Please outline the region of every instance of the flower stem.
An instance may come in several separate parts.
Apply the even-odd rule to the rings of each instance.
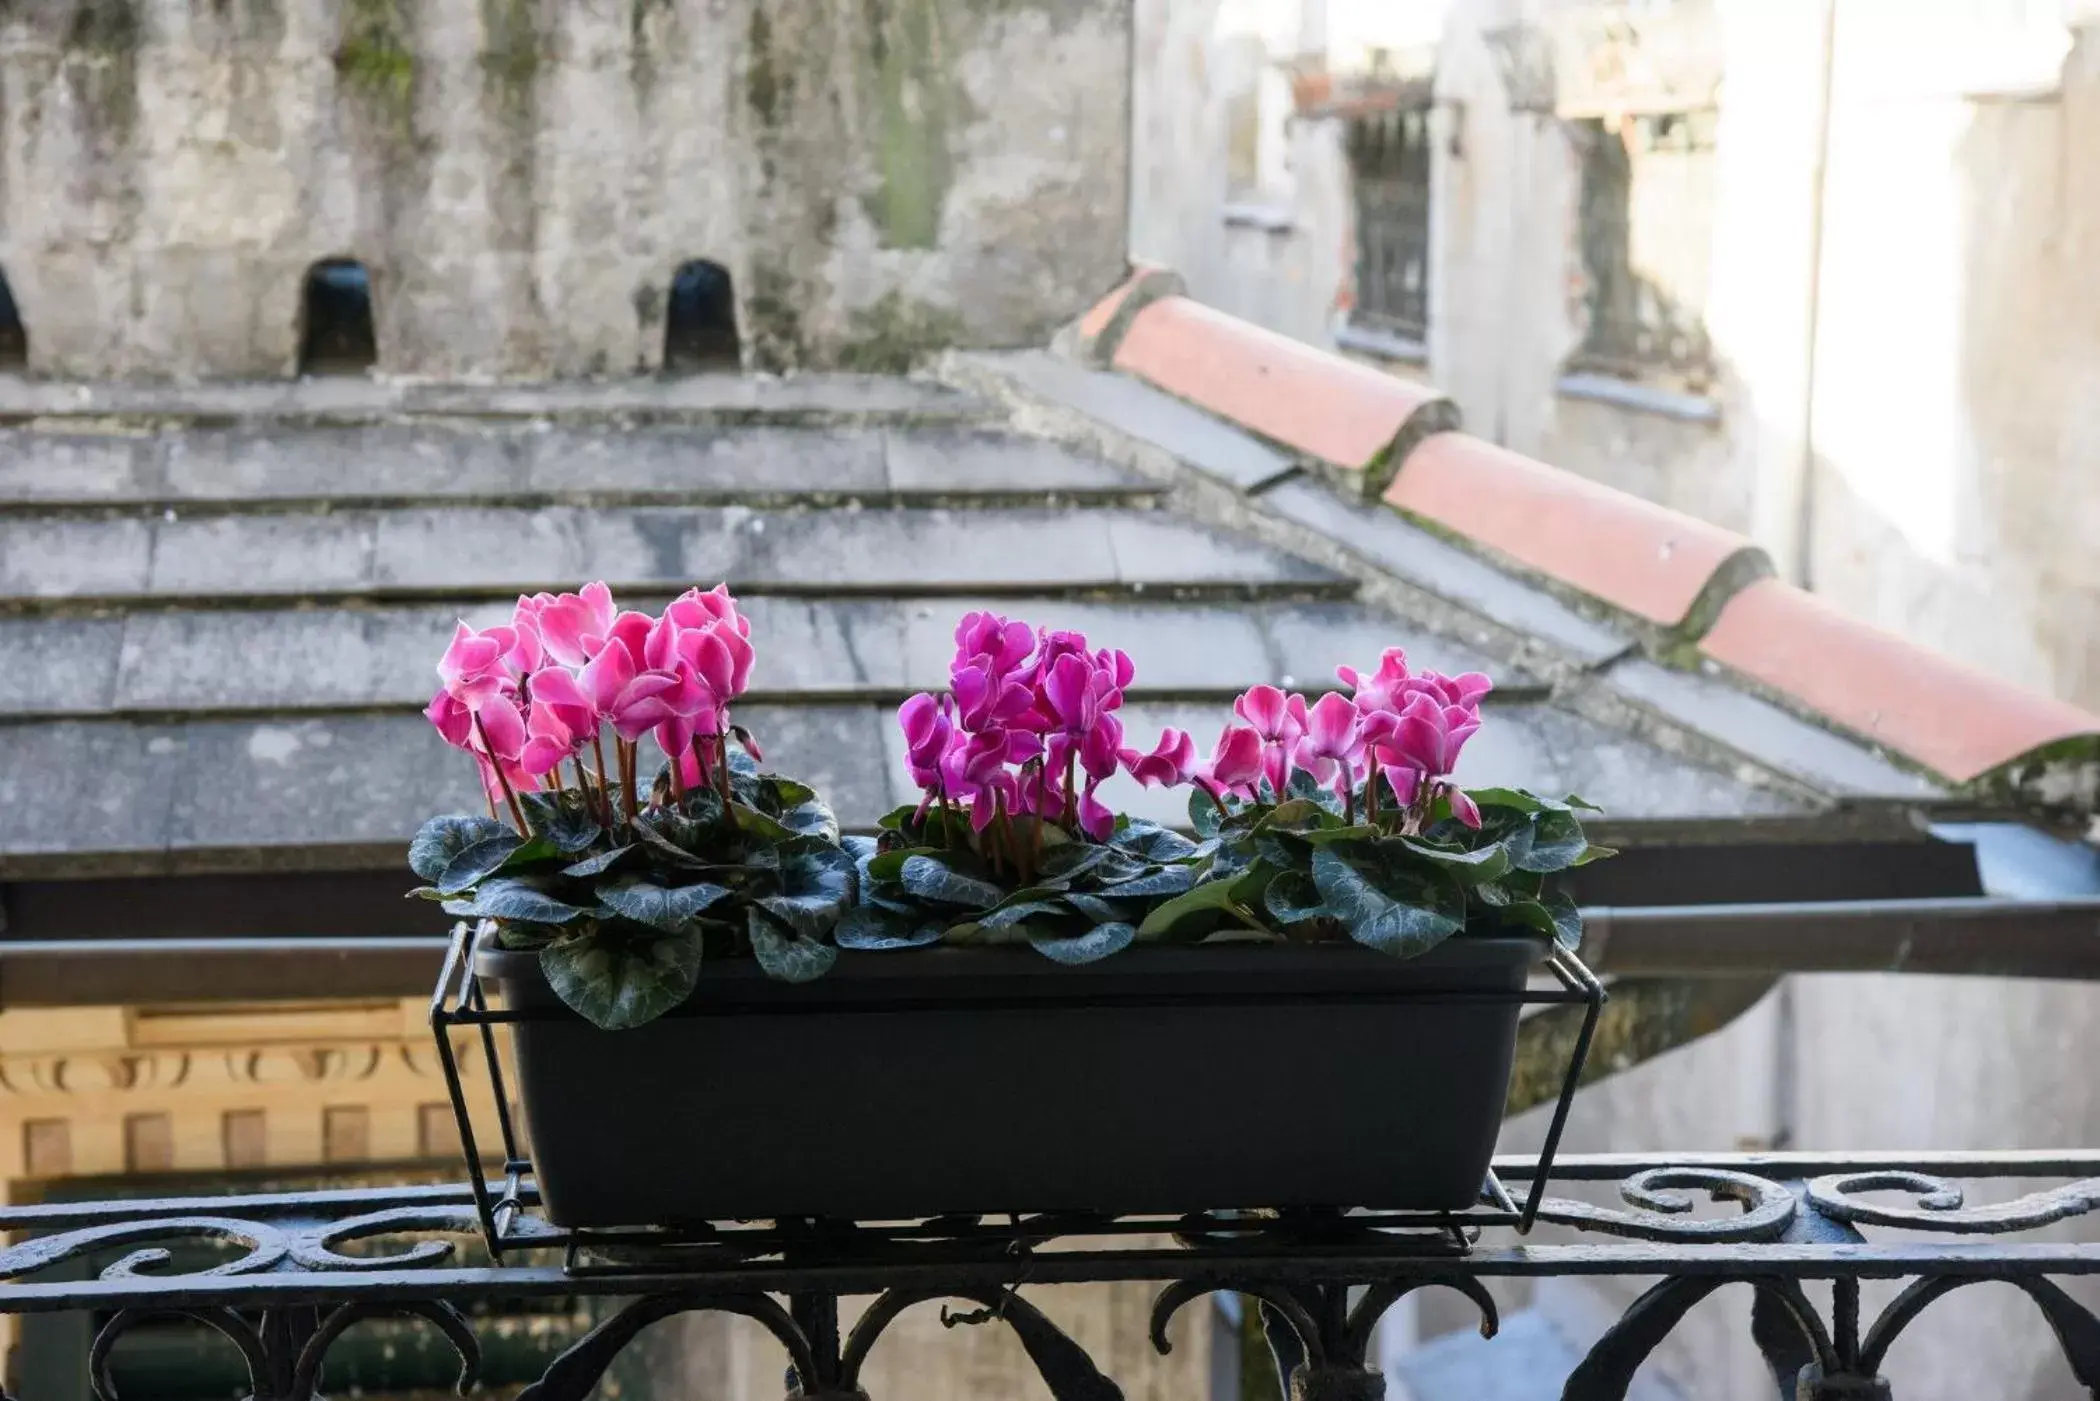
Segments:
[[[636,789],[637,782],[636,759],[639,745],[616,739],[616,749],[622,773],[622,805],[624,814],[629,824],[633,824],[638,816]]]
[[[1075,790],[1077,750],[1068,751],[1061,805],[1063,824],[1068,832],[1075,831],[1078,819],[1078,804]]]
[[[735,831],[739,827],[734,804],[734,794],[727,750],[727,734],[723,733],[707,737],[712,739],[712,781],[722,804],[723,818],[730,830]]]
[[[603,724],[593,734],[592,739],[602,802],[604,823],[609,829],[612,825],[614,815],[611,800],[611,789],[615,780],[607,766],[602,744]]]
[[[572,753],[571,760],[575,773],[577,790],[582,796],[587,813],[596,818],[597,810],[588,780],[587,772],[582,764],[580,753]]]
[[[474,729],[482,741],[483,751],[496,775],[510,809],[517,822],[520,833],[529,838],[535,834],[501,764],[493,754],[480,717],[478,713],[473,716]]]

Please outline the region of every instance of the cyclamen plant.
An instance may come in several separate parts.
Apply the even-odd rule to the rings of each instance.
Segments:
[[[1572,899],[1547,887],[1549,876],[1611,853],[1588,844],[1575,813],[1589,805],[1500,788],[1465,791],[1451,777],[1492,684],[1485,675],[1411,672],[1401,649],[1388,649],[1373,672],[1337,668],[1346,690],[1312,700],[1263,684],[1242,693],[1206,764],[1189,734],[1169,727],[1148,753],[1126,747],[1118,710],[1134,669],[1120,651],[1091,652],[1083,635],[1037,630],[984,612],[961,621],[948,694],[914,696],[899,712],[912,776],[924,794],[917,807],[892,813],[877,844],[857,844],[861,899],[836,930],[841,945],[874,948],[1021,937],[1068,963],[1096,959],[1138,941],[1190,942],[1218,935],[1319,940],[1347,938],[1401,957],[1422,953],[1461,930],[1531,930],[1573,943],[1581,930]],[[1190,822],[1199,840],[1113,814],[1096,799],[1098,784],[1121,770],[1147,786],[1191,787]]]
[[[1465,790],[1451,776],[1491,687],[1486,676],[1411,672],[1400,649],[1388,649],[1373,672],[1337,669],[1345,690],[1310,699],[1261,684],[1246,691],[1205,763],[1188,733],[1167,728],[1149,751],[1128,746],[1120,710],[1135,669],[1125,653],[985,611],[961,619],[945,692],[914,695],[899,710],[908,770],[922,797],[882,819],[879,837],[846,836],[811,788],[760,770],[758,745],[730,717],[756,662],[748,625],[725,587],[684,593],[656,616],[619,610],[602,582],[569,594],[520,598],[510,624],[478,631],[461,624],[438,666],[442,687],[425,713],[445,740],[474,759],[489,815],[435,817],[414,839],[409,862],[447,912],[489,924],[504,947],[534,951],[564,1002],[603,1028],[639,1026],[692,994],[703,958],[751,955],[769,976],[799,982],[828,972],[841,949],[877,951],[949,944],[1025,942],[1060,963],[1086,963],[1141,941],[1194,943],[1214,938],[1354,941],[1396,956],[1416,956],[1457,933],[1535,932],[1573,943],[1581,921],[1552,876],[1610,852],[1588,844],[1576,813],[1589,805],[1500,788]],[[1187,787],[1193,838],[1110,810],[1098,790],[1120,773],[1150,787]],[[638,774],[647,741],[663,761],[645,790]]]
[[[1403,650],[1393,647],[1368,674],[1344,665],[1335,673],[1349,693],[1330,692],[1313,701],[1263,684],[1242,694],[1207,766],[1188,770],[1191,826],[1203,841],[1196,887],[1151,912],[1139,937],[1180,940],[1233,928],[1313,941],[1343,937],[1396,956],[1416,956],[1458,933],[1537,932],[1572,946],[1580,939],[1581,921],[1571,897],[1550,885],[1552,876],[1614,853],[1588,843],[1577,814],[1595,808],[1574,796],[1556,800],[1509,788],[1462,789],[1451,777],[1466,743],[1481,727],[1480,704],[1492,686],[1485,675],[1410,671]]]
[[[410,847],[409,864],[429,884],[415,892],[460,917],[492,922],[504,947],[537,950],[549,982],[566,1003],[601,1027],[638,1026],[683,1001],[694,988],[703,955],[750,953],[772,975],[797,981],[823,974],[837,955],[827,936],[850,898],[853,870],[829,808],[806,785],[758,770],[759,746],[729,713],[745,691],[755,658],[748,625],[725,587],[685,592],[656,616],[618,609],[602,581],[572,594],[520,597],[510,624],[477,632],[462,622],[437,667],[442,686],[425,713],[445,741],[473,757],[488,801],[488,816],[445,816],[426,823]],[[662,754],[661,767],[645,790],[638,772],[647,740]]]
[[[1135,669],[1125,652],[1092,648],[1082,633],[1041,629],[985,611],[966,615],[958,625],[947,693],[914,695],[899,711],[909,771],[923,799],[884,818],[885,835],[874,843],[847,838],[858,859],[859,902],[837,928],[840,945],[869,950],[1022,937],[1059,962],[1083,962],[1115,952],[1136,940],[1138,923],[1158,901],[1193,888],[1200,845],[1155,824],[1120,818],[1097,799],[1098,787],[1123,769],[1142,775],[1170,762],[1171,733],[1151,756],[1126,748],[1118,710]]]

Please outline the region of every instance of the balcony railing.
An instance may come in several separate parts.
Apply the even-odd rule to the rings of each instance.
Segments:
[[[374,1318],[421,1320],[458,1353],[461,1387],[474,1390],[482,1346],[468,1313],[478,1304],[558,1298],[626,1300],[550,1365],[519,1401],[582,1401],[647,1323],[682,1313],[716,1310],[755,1319],[787,1348],[790,1397],[860,1398],[860,1367],[883,1330],[905,1306],[943,1298],[974,1306],[961,1320],[1010,1327],[1058,1401],[1110,1401],[1123,1395],[1084,1352],[1027,1299],[1035,1286],[1089,1281],[1160,1281],[1151,1326],[1156,1346],[1177,1309],[1212,1291],[1230,1290],[1258,1304],[1287,1394],[1302,1401],[1361,1401],[1383,1395],[1383,1382],[1366,1364],[1381,1313],[1413,1290],[1438,1287],[1467,1295],[1487,1334],[1498,1326],[1486,1280],[1568,1275],[1659,1279],[1588,1352],[1561,1394],[1569,1401],[1625,1396],[1635,1371],[1694,1303],[1731,1284],[1749,1286],[1755,1336],[1777,1379],[1798,1381],[1798,1396],[1830,1400],[1891,1395],[1879,1375],[1889,1344],[1941,1295],[1985,1280],[2022,1289],[2047,1318],[2076,1376],[2088,1386],[2100,1381],[2100,1322],[2054,1281],[2100,1271],[2100,1245],[2023,1238],[2024,1233],[2100,1209],[2100,1152],[1907,1156],[1785,1154],[1561,1157],[1548,1171],[1540,1229],[1522,1236],[1457,1212],[1431,1226],[1372,1214],[1100,1219],[1073,1217],[976,1218],[887,1225],[815,1222],[727,1226],[671,1245],[581,1249],[541,1218],[528,1185],[500,1263],[475,1263],[481,1221],[468,1185],[16,1207],[0,1212],[0,1312],[91,1311],[102,1320],[90,1350],[90,1374],[105,1397],[115,1343],[143,1323],[186,1318],[221,1335],[245,1365],[255,1401],[312,1401],[330,1349],[352,1326]],[[1905,1280],[1898,1296],[1870,1317],[1861,1307],[1862,1280]],[[1538,1159],[1498,1160],[1496,1175],[1520,1194],[1538,1176]],[[847,1296],[871,1296],[857,1323],[842,1333],[838,1303]],[[1827,1311],[1802,1286],[1826,1280],[1832,1287]],[[2055,1183],[2006,1198],[2012,1179]],[[174,1267],[215,1244],[216,1263]],[[80,1279],[80,1262],[122,1256]],[[1484,1199],[1479,1220],[1507,1221]]]

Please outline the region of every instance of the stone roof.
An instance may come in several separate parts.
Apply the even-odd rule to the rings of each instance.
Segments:
[[[1684,676],[1716,676],[1974,799],[2090,817],[2100,795],[2100,716],[2016,686],[1849,617],[1822,600],[1773,578],[1770,560],[1745,537],[1459,432],[1459,410],[1432,387],[1397,378],[1231,318],[1189,300],[1171,271],[1142,267],[1067,333],[1067,352],[1123,383],[1145,384],[1283,449],[1278,460],[1321,480],[1381,523],[1356,527],[1370,553],[1424,554],[1392,544],[1404,522],[1533,582],[1620,631],[1642,664],[1624,667],[1650,695],[1684,686],[1644,675],[1645,662],[1663,663]],[[1255,481],[1228,467],[1214,470],[1258,507],[1284,475]]]
[[[1499,686],[1460,776],[1581,794],[1607,809],[1606,827],[1632,842],[1910,833],[1933,811],[2006,811],[2017,793],[1956,786],[1776,701],[1787,672],[1773,660],[1749,688],[1656,644],[1655,621],[1699,612],[1676,604],[1613,610],[1509,561],[1521,531],[1484,550],[1335,479],[1378,470],[1384,450],[1323,468],[1272,416],[1259,436],[1131,376],[1041,351],[949,356],[934,380],[725,378],[542,387],[396,385],[362,381],[204,387],[13,385],[0,388],[0,880],[43,882],[95,875],[399,868],[404,841],[426,815],[480,805],[470,768],[419,716],[453,618],[497,619],[518,593],[602,577],[640,603],[725,578],[746,602],[761,657],[743,719],[761,736],[770,763],[819,785],[854,826],[909,798],[890,713],[907,693],[942,684],[953,619],[971,606],[993,606],[1127,648],[1138,665],[1126,715],[1141,740],[1169,723],[1214,736],[1236,691],[1261,680],[1314,689],[1393,644],[1437,668],[1488,670]],[[1397,438],[1431,395],[1381,386],[1348,418],[1352,456],[1383,421]],[[1173,797],[1131,789],[1114,796],[1132,810],[1174,817]],[[1623,551],[1640,530],[1572,507]],[[1705,592],[1666,559],[1671,597]],[[1347,393],[1330,385],[1314,364],[1296,394]]]

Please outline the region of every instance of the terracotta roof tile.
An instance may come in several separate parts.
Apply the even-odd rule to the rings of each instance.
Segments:
[[[1459,432],[1430,435],[1405,458],[1382,499],[1394,506],[1490,548],[1527,567],[1656,624],[1698,630],[1715,601],[1744,577],[1769,572],[1768,562],[1749,540],[1732,532]]]
[[[1824,600],[1773,578],[1744,588],[1725,605],[1700,647],[1707,656],[1869,740],[1957,783],[1969,783],[2043,746],[2074,737],[2100,737],[2100,716],[2010,684],[1848,616]]]
[[[1339,470],[1362,471],[1377,462],[1416,414],[1428,409],[1449,416],[1450,404],[1431,386],[1404,380],[1271,332],[1179,296],[1159,299],[1138,313],[1113,354],[1114,367]]]
[[[1147,305],[1162,298],[1181,295],[1186,289],[1178,274],[1160,265],[1134,261],[1128,277],[1081,316],[1069,330],[1076,338],[1077,358],[1105,366],[1124,336],[1133,317]]]

